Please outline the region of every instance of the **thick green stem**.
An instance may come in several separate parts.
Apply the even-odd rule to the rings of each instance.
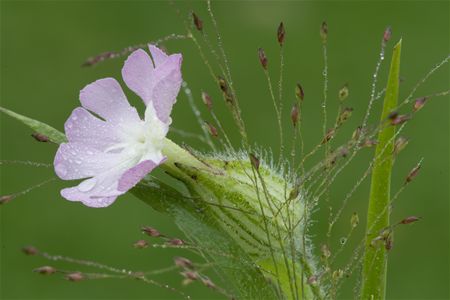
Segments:
[[[386,123],[389,115],[396,108],[397,104],[399,88],[399,80],[401,41],[395,45],[392,58],[388,82],[381,120],[383,128],[379,133],[372,176],[367,221],[365,248],[364,261],[362,279],[362,286],[361,299],[384,299],[386,290],[387,251],[384,245],[373,242],[378,240],[383,241],[379,238],[382,233],[389,225],[389,219],[390,189],[394,142],[395,134],[395,126],[391,126]]]
[[[175,177],[182,179],[187,175],[179,169],[175,164],[180,164],[190,168],[197,168],[204,169],[208,167],[200,161],[190,153],[173,142],[169,139],[165,138],[164,143],[163,154],[168,158],[161,167],[167,171],[167,172]]]

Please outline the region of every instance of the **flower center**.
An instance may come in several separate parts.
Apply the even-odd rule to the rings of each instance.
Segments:
[[[157,116],[152,104],[149,103],[146,110],[145,116],[145,120],[139,120],[139,121],[122,125],[120,132],[121,136],[121,142],[110,147],[104,152],[116,153],[120,153],[124,154],[124,157],[133,157],[133,163],[137,163],[140,161],[149,159],[155,162],[159,162],[163,157],[162,152],[161,152],[164,145],[164,139],[168,131],[168,124],[161,122]]]
[[[134,150],[136,155],[141,158],[151,159],[156,161],[162,159],[161,151],[164,144],[163,142],[168,130],[168,125],[160,121],[152,104],[153,103],[149,103],[145,113],[145,120],[131,126],[127,131],[125,138],[126,147],[132,151]]]

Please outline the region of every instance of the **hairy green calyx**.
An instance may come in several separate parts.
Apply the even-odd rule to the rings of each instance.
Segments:
[[[320,298],[320,288],[308,283],[308,279],[314,274],[314,265],[309,255],[309,247],[304,233],[306,216],[305,204],[301,191],[276,171],[264,163],[255,162],[241,154],[237,154],[226,156],[206,156],[194,155],[181,148],[167,139],[163,152],[168,158],[163,167],[172,176],[183,182],[189,192],[196,210],[214,220],[222,232],[228,236],[246,253],[253,263],[263,270],[265,276],[277,284],[279,293],[284,297],[294,299],[303,297],[308,298],[316,296]]]

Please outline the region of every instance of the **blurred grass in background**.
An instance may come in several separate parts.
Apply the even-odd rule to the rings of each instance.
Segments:
[[[449,3],[428,1],[364,2],[312,2],[219,2],[213,4],[251,141],[278,153],[278,134],[275,117],[264,76],[256,56],[258,47],[263,47],[268,55],[271,74],[274,81],[278,76],[278,46],[275,33],[279,22],[284,21],[286,27],[284,105],[285,137],[291,137],[289,111],[294,99],[294,86],[297,81],[302,83],[306,94],[303,114],[305,142],[311,149],[321,138],[322,58],[319,26],[324,19],[329,23],[329,115],[336,113],[338,89],[345,83],[349,82],[350,94],[347,105],[356,108],[342,135],[343,142],[361,121],[370,95],[370,86],[383,32],[387,24],[393,27],[393,35],[379,79],[379,90],[385,85],[391,48],[396,40],[403,38],[401,99],[405,98],[416,82],[449,53]],[[182,21],[168,2],[118,1],[1,1],[1,105],[50,124],[60,129],[73,108],[79,105],[78,91],[87,84],[102,77],[114,77],[121,80],[120,71],[125,57],[105,62],[91,68],[79,67],[87,58],[104,51],[117,50],[174,33],[185,34]],[[74,284],[57,277],[43,277],[31,272],[33,268],[52,263],[41,259],[24,256],[19,249],[28,243],[48,252],[92,260],[127,269],[148,270],[170,266],[174,255],[187,255],[185,251],[156,249],[136,250],[131,245],[141,237],[140,225],[151,225],[172,236],[182,236],[169,220],[127,194],[107,209],[94,209],[64,200],[59,196],[59,189],[72,183],[56,181],[15,200],[1,208],[1,266],[0,297],[4,299],[104,299],[173,298],[178,296],[166,290],[131,280],[88,281]],[[401,185],[406,175],[421,157],[425,158],[421,174],[396,203],[392,217],[394,221],[410,215],[422,216],[423,220],[417,224],[398,228],[393,249],[390,254],[387,295],[391,299],[449,299],[449,97],[433,99],[409,124],[404,134],[412,140],[395,163],[394,190]],[[201,107],[200,90],[209,91],[217,112],[235,143],[239,145],[238,135],[216,87],[191,41],[172,41],[165,44],[169,51],[184,53],[183,74]],[[27,128],[2,114],[1,119],[1,160],[26,160],[52,163],[56,145],[35,143]],[[52,169],[41,169],[18,165],[0,165],[1,195],[23,190],[55,175]],[[362,237],[368,194],[367,181],[355,194],[333,234],[333,246],[348,232],[351,213],[357,211],[361,218],[360,233],[348,246],[350,251]],[[372,151],[368,150],[358,157],[332,188],[332,202],[336,207],[365,170]],[[181,92],[173,113],[174,127],[188,131],[201,132],[184,96]],[[448,89],[449,69],[447,65],[418,90],[417,97]],[[204,27],[213,41],[214,35],[207,17],[206,4],[202,2],[176,2],[184,19],[192,8],[204,21]],[[315,214],[317,222],[311,231],[318,246],[324,240],[328,211],[325,205]],[[220,297],[195,283],[184,290],[195,299]],[[182,279],[176,272],[155,278],[177,287]],[[343,287],[341,298],[352,298],[355,273]],[[206,151],[205,146],[194,140],[182,139],[172,134],[173,139]],[[126,90],[131,102],[143,108],[137,97]],[[377,121],[380,106],[378,101],[370,121]],[[342,257],[348,259],[351,252],[347,251]],[[210,118],[202,106],[205,119]]]

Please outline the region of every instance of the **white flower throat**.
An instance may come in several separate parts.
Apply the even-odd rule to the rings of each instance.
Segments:
[[[112,146],[105,150],[105,152],[114,153],[120,153],[127,157],[133,157],[135,161],[140,161],[148,159],[155,161],[160,161],[163,157],[161,152],[164,145],[164,140],[169,128],[169,124],[166,124],[160,121],[152,104],[150,102],[147,106],[145,113],[145,119],[137,122],[121,124],[120,138],[121,142]]]

